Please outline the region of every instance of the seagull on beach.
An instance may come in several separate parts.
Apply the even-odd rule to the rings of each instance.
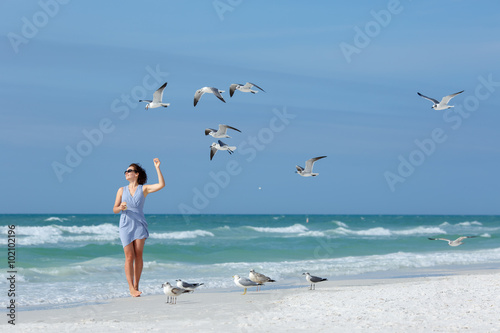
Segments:
[[[322,278],[310,275],[310,273],[307,272],[302,274],[302,275],[306,275],[306,280],[311,283],[309,290],[315,290],[315,283],[321,282],[323,281],[327,281],[327,279],[326,278]]]
[[[463,244],[463,242],[462,241],[467,238],[474,238],[478,236],[462,236],[453,241],[448,239],[442,238],[427,238],[430,240],[438,240],[447,241],[449,246],[453,246],[454,247]]]
[[[188,290],[194,292],[194,290],[198,287],[202,285],[204,285],[204,283],[190,283],[183,281],[180,279],[177,280],[177,287]]]
[[[319,175],[319,173],[313,173],[312,171],[314,163],[318,160],[324,158],[328,156],[322,156],[318,157],[312,158],[306,161],[306,165],[305,169],[300,166],[296,165],[296,169],[298,170],[295,172],[304,177],[314,177]]]
[[[236,89],[242,92],[249,92],[253,94],[257,93],[259,91],[253,90],[250,88],[255,87],[264,92],[265,92],[263,89],[252,83],[248,82],[244,85],[240,84],[231,84],[230,87],[230,97],[232,97]]]
[[[245,295],[247,291],[247,288],[255,286],[263,285],[261,283],[257,283],[250,280],[250,279],[243,277],[238,276],[240,275],[234,275],[233,278],[236,285],[242,288],[244,288],[244,293],[241,295]]]
[[[205,129],[205,135],[209,135],[215,138],[229,138],[231,137],[226,134],[228,128],[229,129],[236,130],[236,131],[241,132],[240,130],[228,125],[219,124],[219,126],[218,130],[210,128]]]
[[[431,107],[435,110],[441,110],[448,109],[455,106],[451,106],[447,103],[455,96],[464,92],[464,90],[461,91],[444,97],[443,97],[441,101],[440,102],[437,100],[426,96],[421,94],[422,93],[417,92],[418,95],[433,102],[435,104]]]
[[[194,106],[196,106],[202,95],[206,93],[211,93],[213,94],[219,99],[225,103],[225,101],[222,96],[221,93],[226,92],[213,87],[203,87],[195,92],[194,99]]]
[[[211,160],[218,150],[227,150],[229,154],[232,154],[234,150],[236,150],[237,147],[233,146],[229,146],[221,141],[222,140],[218,140],[218,143],[212,143],[210,152],[210,160]]]
[[[150,108],[164,107],[168,107],[171,103],[162,103],[163,91],[167,85],[166,81],[153,95],[153,100],[139,100],[139,102],[148,102],[148,103],[145,108],[146,110]]]
[[[165,282],[162,286],[164,292],[167,297],[167,299],[166,303],[176,304],[177,296],[181,295],[181,294],[190,292],[190,290],[179,288],[172,287],[170,283],[169,282]]]
[[[262,285],[267,282],[276,282],[276,281],[265,275],[257,272],[252,269],[251,269],[249,273],[249,279],[254,282],[259,284]],[[257,291],[259,290],[259,286],[257,286]]]

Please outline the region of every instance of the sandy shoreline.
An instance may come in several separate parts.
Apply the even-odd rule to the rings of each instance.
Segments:
[[[201,290],[179,297],[177,305],[165,304],[165,295],[154,295],[137,298],[114,299],[100,304],[93,304],[69,308],[18,312],[15,327],[8,324],[5,318],[0,325],[0,329],[11,328],[20,332],[48,331],[75,332],[103,331],[108,332],[162,332],[166,331],[201,332],[219,331],[224,332],[279,332],[312,329],[316,332],[349,332],[356,331],[387,332],[449,332],[465,330],[469,332],[500,332],[500,270],[467,271],[454,275],[388,279],[364,279],[320,282],[315,291],[309,291],[305,285],[298,288],[276,289],[269,285],[258,293],[253,289],[242,295],[242,290],[237,289],[221,291]]]

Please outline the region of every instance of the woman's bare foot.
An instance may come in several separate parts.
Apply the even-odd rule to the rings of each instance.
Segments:
[[[130,288],[130,292],[131,296],[136,297],[140,297],[140,296],[142,292],[135,289]]]

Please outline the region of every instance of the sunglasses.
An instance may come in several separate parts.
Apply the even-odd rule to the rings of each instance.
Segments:
[[[129,172],[133,172],[137,173],[137,171],[133,169],[129,169],[125,171],[124,174],[131,173]]]

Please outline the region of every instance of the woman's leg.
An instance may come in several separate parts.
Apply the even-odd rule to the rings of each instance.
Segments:
[[[125,272],[126,278],[129,286],[130,294],[134,297],[138,297],[142,293],[138,291],[134,286],[134,261],[136,256],[134,242],[133,242],[124,247],[125,259]]]
[[[134,269],[134,281],[133,286],[137,292],[139,289],[139,283],[143,268],[143,251],[146,239],[138,239],[133,241],[134,247],[135,258]]]

